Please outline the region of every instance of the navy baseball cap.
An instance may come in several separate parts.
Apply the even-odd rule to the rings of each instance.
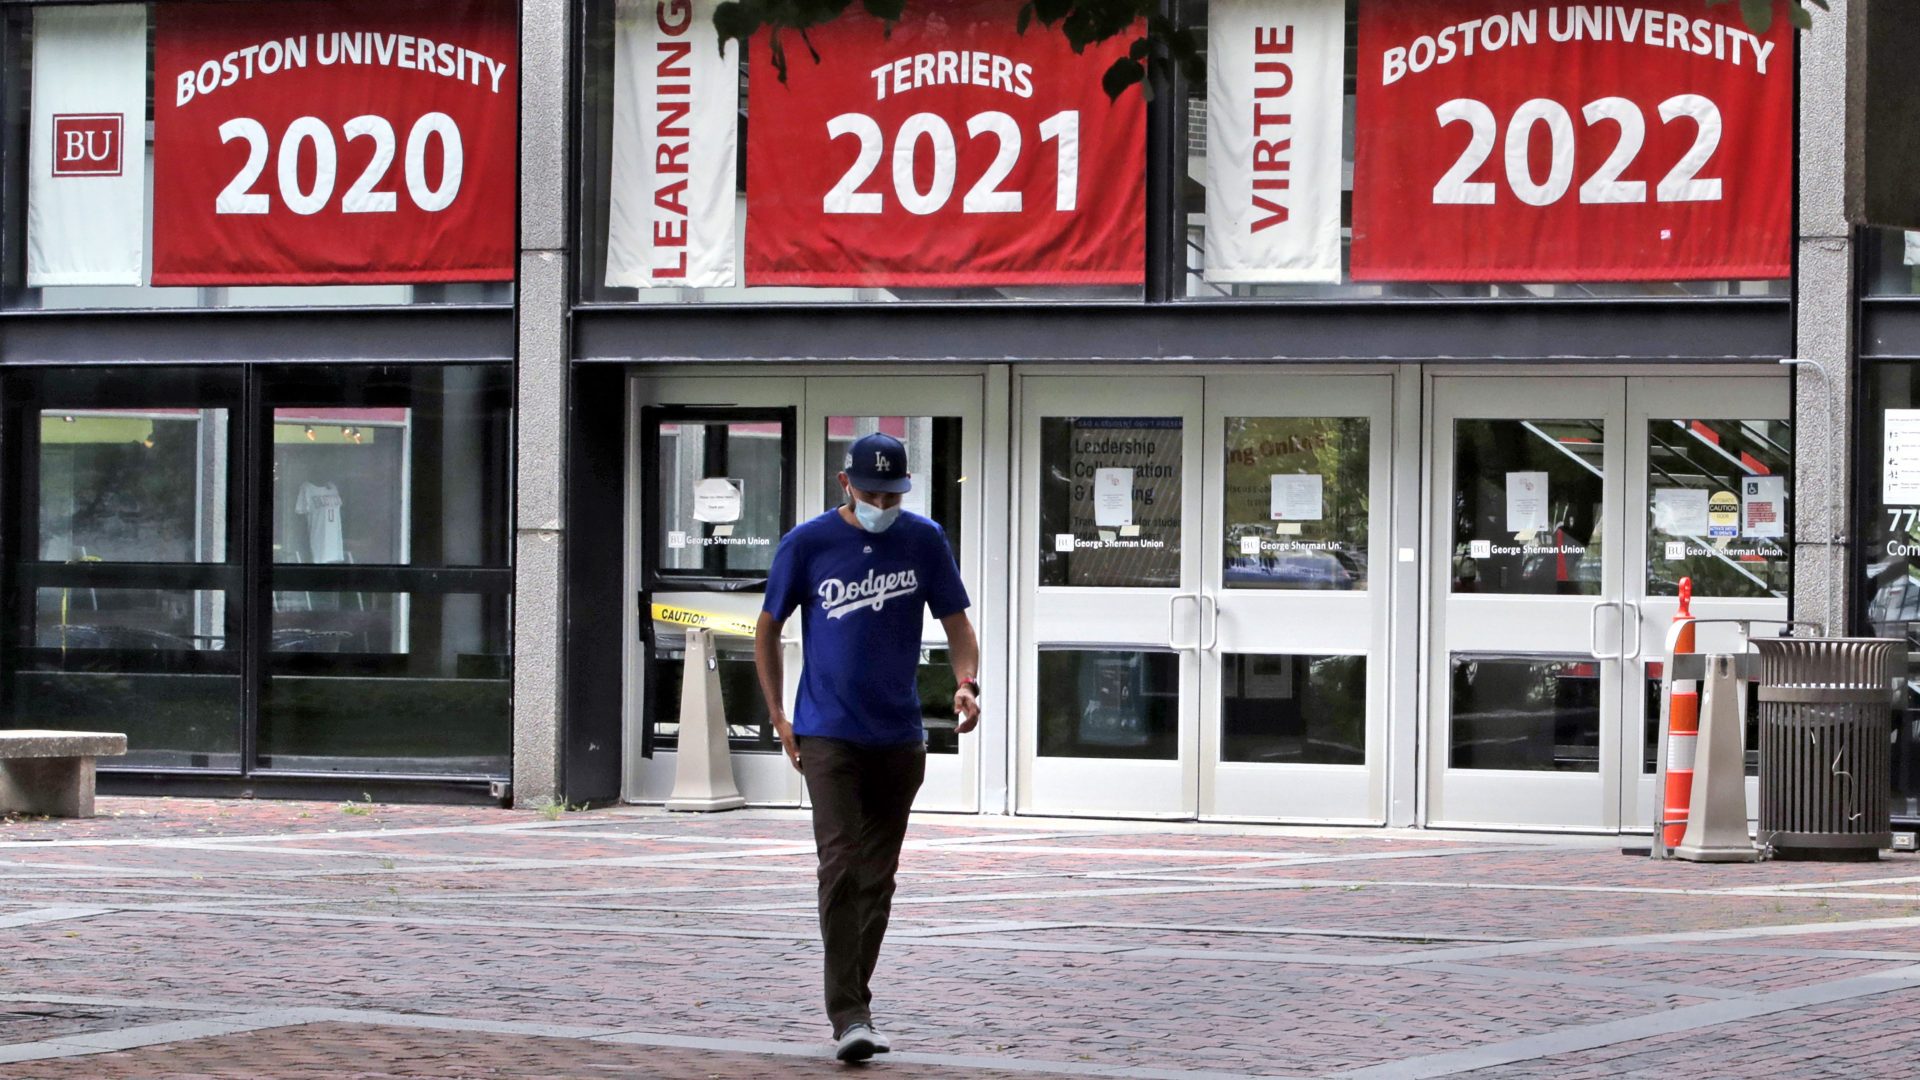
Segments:
[[[906,448],[900,440],[883,433],[873,433],[856,440],[847,452],[844,469],[852,486],[864,491],[888,493],[898,493],[910,490]]]

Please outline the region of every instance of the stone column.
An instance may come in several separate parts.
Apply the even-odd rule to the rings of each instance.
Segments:
[[[569,351],[567,278],[568,164],[571,144],[567,104],[571,0],[521,0],[521,98],[519,274],[516,290],[517,350],[514,650],[513,797],[517,807],[561,797],[563,689],[562,668],[565,445]]]
[[[1848,549],[1852,512],[1846,493],[1851,468],[1855,305],[1855,240],[1846,215],[1847,193],[1859,176],[1861,112],[1847,62],[1863,54],[1849,45],[1864,33],[1865,5],[1833,0],[1831,12],[1814,12],[1813,29],[1800,34],[1799,189],[1799,230],[1796,242],[1794,357],[1808,362],[1797,365],[1794,410],[1796,446],[1794,489],[1795,547],[1793,601],[1795,617],[1825,623],[1832,634],[1848,633]]]

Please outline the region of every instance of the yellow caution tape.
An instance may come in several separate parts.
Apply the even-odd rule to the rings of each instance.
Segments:
[[[701,628],[724,634],[751,637],[755,634],[755,620],[746,617],[705,612],[656,603],[652,607],[652,620],[692,628]]]

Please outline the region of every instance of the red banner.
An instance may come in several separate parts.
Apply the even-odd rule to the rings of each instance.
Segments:
[[[502,0],[447,0],[430,4],[395,0],[282,3],[169,3],[156,6],[153,285],[210,285],[418,283],[513,279],[518,65],[516,5]]]
[[[753,44],[749,91],[746,270],[748,285],[877,286],[984,286],[1022,284],[1140,284],[1144,279],[1144,103],[1138,87],[1109,103],[1100,77],[1137,35],[1125,34],[1076,56],[1056,26],[1018,33],[1013,0],[957,0],[909,5],[905,20],[891,28],[855,8],[809,35],[822,60],[816,65],[796,35],[786,35],[789,83],[779,83],[769,63],[766,31]]]
[[[1635,6],[1577,5],[1517,7],[1511,0],[1369,0],[1360,7],[1351,276],[1357,280],[1466,281],[1595,281],[1776,278],[1789,274],[1794,66],[1791,28],[1782,16],[1765,36],[1748,31],[1735,4],[1707,7],[1694,0],[1655,0]]]

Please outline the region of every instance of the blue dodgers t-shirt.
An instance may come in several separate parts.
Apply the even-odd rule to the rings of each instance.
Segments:
[[[916,678],[922,637],[923,604],[939,619],[965,610],[970,602],[940,525],[924,517],[904,512],[889,529],[875,535],[846,522],[835,509],[799,525],[782,540],[771,567],[763,610],[780,621],[802,608],[803,668],[792,726],[797,735],[822,736],[875,746],[899,745],[924,740]]]

